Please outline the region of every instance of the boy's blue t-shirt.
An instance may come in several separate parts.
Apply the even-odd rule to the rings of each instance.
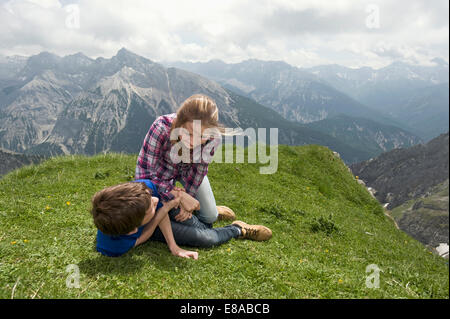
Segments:
[[[97,251],[107,256],[112,257],[117,257],[125,253],[135,246],[136,241],[142,233],[143,229],[145,225],[141,225],[136,233],[129,235],[125,235],[113,236],[104,234],[98,229],[97,236],[97,242],[96,247]],[[134,182],[144,182],[148,188],[152,190],[152,196],[160,198],[156,187],[150,180],[146,179],[134,180]],[[159,201],[156,210],[162,207],[162,205]]]

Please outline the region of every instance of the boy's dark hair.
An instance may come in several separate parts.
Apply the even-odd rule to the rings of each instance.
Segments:
[[[151,205],[151,190],[143,183],[130,182],[105,188],[94,195],[92,199],[92,206],[91,213],[93,217],[94,223],[101,232],[108,235],[123,235],[128,233],[140,226],[144,218],[146,212]]]

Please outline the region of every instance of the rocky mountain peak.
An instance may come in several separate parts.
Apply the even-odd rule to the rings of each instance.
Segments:
[[[116,54],[113,58],[118,60],[124,63],[128,63],[143,62],[150,63],[152,62],[148,59],[138,55],[130,51],[123,47]]]
[[[92,59],[80,52],[74,54],[65,56],[62,59],[63,62],[67,64],[71,64],[73,66],[86,66],[91,64],[94,63],[94,60]]]
[[[61,57],[55,54],[45,51],[35,55],[31,56],[27,61],[27,66],[30,67],[50,68],[55,66],[61,59]]]

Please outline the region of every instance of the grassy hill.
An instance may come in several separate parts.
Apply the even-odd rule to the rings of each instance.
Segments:
[[[0,180],[0,298],[197,298],[449,298],[449,277],[448,266],[443,259],[428,252],[424,246],[396,228],[384,215],[381,207],[355,179],[344,164],[325,147],[311,145],[294,147],[280,146],[278,172],[272,175],[259,175],[259,164],[211,164],[209,176],[218,204],[230,206],[243,221],[265,224],[273,230],[273,238],[267,242],[233,240],[222,246],[210,249],[199,249],[199,261],[174,258],[163,243],[149,242],[118,258],[104,257],[94,251],[96,230],[89,215],[90,199],[95,192],[104,187],[132,179],[136,160],[136,155],[108,154],[91,157],[79,156],[56,157],[36,166],[28,166],[10,173]],[[376,264],[380,269],[380,288],[366,288],[366,266]],[[65,268],[70,264],[78,265],[80,272],[80,288],[66,288],[66,279],[69,274]]]

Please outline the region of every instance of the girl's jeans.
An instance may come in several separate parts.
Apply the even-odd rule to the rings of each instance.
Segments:
[[[196,214],[198,218],[201,221],[207,224],[211,224],[215,222],[218,217],[218,213],[215,198],[210,185],[209,180],[207,176],[205,176],[202,182],[197,191],[195,198],[199,201],[200,205],[200,210]],[[180,181],[182,184],[184,182]]]

